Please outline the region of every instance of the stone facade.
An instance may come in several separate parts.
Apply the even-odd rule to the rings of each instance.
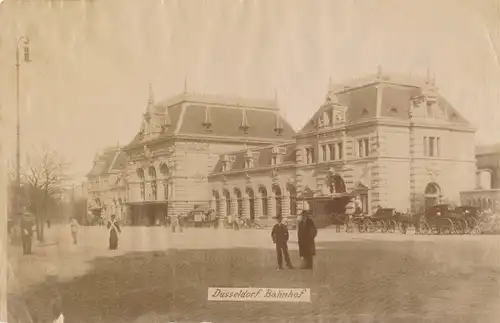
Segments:
[[[301,211],[302,203],[291,205],[289,200],[307,200],[315,213],[325,212],[325,200],[338,201],[340,212],[350,196],[359,196],[364,212],[373,213],[377,206],[393,207],[399,210],[416,212],[427,205],[438,203],[460,204],[460,191],[474,187],[475,160],[474,155],[474,129],[438,92],[432,80],[410,80],[398,77],[377,74],[337,88],[330,87],[325,102],[294,138],[294,142],[283,146],[275,145],[270,147],[227,153],[220,156],[220,166],[232,160],[236,167],[216,169],[209,179],[212,184],[213,202],[221,214],[233,213],[240,214],[235,206],[241,200],[244,205],[248,205],[247,199],[254,201],[255,217],[273,217],[280,212],[285,217]],[[236,163],[245,156],[261,155],[267,150],[277,151],[282,147],[295,152],[292,159],[276,164],[269,159],[257,158],[255,163]],[[262,212],[262,204],[266,197],[269,213]],[[273,169],[278,176],[271,176]],[[281,208],[275,207],[281,201]]]
[[[461,194],[461,199],[463,204],[477,206],[484,210],[490,210],[496,212],[500,212],[500,145],[495,145],[478,147],[476,150],[477,169],[476,176],[476,185],[474,190],[464,190]]]
[[[162,103],[155,103],[151,92],[141,129],[136,137],[125,149],[129,157],[129,162],[126,168],[128,183],[128,220],[133,224],[146,224],[151,225],[163,222],[168,215],[191,211],[195,206],[208,205],[211,198],[211,191],[208,179],[218,161],[220,154],[246,147],[258,147],[291,140],[294,133],[290,126],[281,116],[274,100],[255,100],[185,93]]]
[[[127,220],[133,224],[159,224],[167,215],[192,210],[195,206],[205,205],[215,209],[221,216],[237,215],[257,220],[268,219],[280,214],[286,217],[299,214],[306,200],[316,213],[326,212],[325,205],[334,206],[340,213],[351,196],[359,197],[364,212],[373,213],[377,206],[393,207],[398,210],[415,212],[427,205],[438,203],[460,204],[460,192],[473,189],[475,184],[474,128],[442,97],[431,79],[408,79],[393,75],[387,76],[380,73],[340,86],[329,86],[325,101],[297,134],[280,115],[275,100],[254,100],[184,93],[164,102],[156,103],[151,90],[139,133],[123,150],[129,158],[123,170],[126,192]]]

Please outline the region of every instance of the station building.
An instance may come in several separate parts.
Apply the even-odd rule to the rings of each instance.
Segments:
[[[431,77],[420,79],[394,75],[385,75],[379,72],[341,85],[329,85],[324,102],[297,133],[281,115],[276,100],[258,100],[224,96],[183,93],[166,101],[156,102],[151,91],[137,134],[129,144],[121,149],[127,157],[126,165],[121,170],[125,191],[126,217],[131,224],[157,224],[173,213],[186,212],[203,204],[214,209],[221,215],[238,215],[258,220],[270,219],[277,215],[289,216],[299,214],[306,200],[315,215],[326,212],[327,205],[333,205],[341,211],[348,198],[355,196],[360,200],[365,212],[373,213],[377,206],[392,207],[400,211],[417,211],[426,206],[438,203],[460,204],[462,191],[474,190],[476,167],[474,137],[475,129],[439,92]]]

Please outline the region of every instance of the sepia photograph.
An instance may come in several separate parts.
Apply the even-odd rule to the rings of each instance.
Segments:
[[[500,0],[0,0],[0,323],[146,323],[161,322],[232,323],[269,322],[500,323]]]

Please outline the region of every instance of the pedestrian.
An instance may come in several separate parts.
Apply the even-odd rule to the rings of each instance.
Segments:
[[[179,214],[178,218],[178,222],[179,232],[183,232],[183,229],[185,225],[185,219],[186,221],[185,216],[183,212]]]
[[[34,223],[32,214],[26,210],[23,213],[23,215],[21,223],[21,228],[23,251],[23,255],[27,255],[32,253],[32,245],[33,229]]]
[[[277,223],[273,227],[271,234],[272,239],[274,244],[276,245],[277,259],[278,266],[277,270],[283,270],[283,255],[284,256],[286,264],[289,269],[293,269],[293,267],[289,256],[287,244],[289,238],[289,234],[287,226],[282,222],[282,216],[276,216]]]
[[[302,269],[313,269],[313,257],[315,254],[315,242],[314,240],[317,234],[317,230],[313,221],[309,216],[308,211],[303,209],[301,219],[298,225],[298,236],[299,254],[302,260],[303,260]]]
[[[70,226],[71,232],[73,239],[73,244],[77,245],[77,237],[80,225],[75,217],[73,217],[70,222]]]
[[[179,224],[179,219],[177,214],[172,214],[170,217],[170,225],[173,233],[175,233],[177,228]]]
[[[108,220],[107,227],[109,231],[109,249],[112,250],[116,250],[118,246],[118,236],[121,232],[121,229],[117,220],[115,214],[112,214],[110,220]]]

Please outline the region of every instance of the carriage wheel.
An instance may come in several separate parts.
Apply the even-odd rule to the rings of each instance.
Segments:
[[[388,231],[389,224],[388,222],[387,224],[385,220],[381,220],[379,223],[379,227],[381,232],[384,233]]]
[[[445,225],[441,226],[440,228],[442,233],[449,234],[449,235],[454,233],[456,229],[454,225],[453,221],[449,220],[451,219],[446,218],[445,220],[444,218]]]
[[[426,220],[420,220],[419,225],[419,233],[422,234],[428,234],[433,233],[432,227],[430,225]]]
[[[468,221],[467,223],[466,219],[460,219],[459,221],[461,229],[460,232],[461,235],[465,234],[469,232]]]
[[[468,217],[470,218],[467,218],[468,229],[468,233],[471,234],[475,234],[476,228],[477,230],[478,223],[477,219],[473,217]]]
[[[408,229],[408,225],[406,223],[402,222],[400,222],[398,226],[400,233],[405,234],[406,234]]]
[[[390,220],[389,223],[388,227],[388,231],[393,234],[398,226],[397,222],[394,220]]]
[[[365,219],[367,220],[364,220],[363,225],[365,227],[366,231],[372,233],[376,231],[376,227],[373,222],[369,219]]]

